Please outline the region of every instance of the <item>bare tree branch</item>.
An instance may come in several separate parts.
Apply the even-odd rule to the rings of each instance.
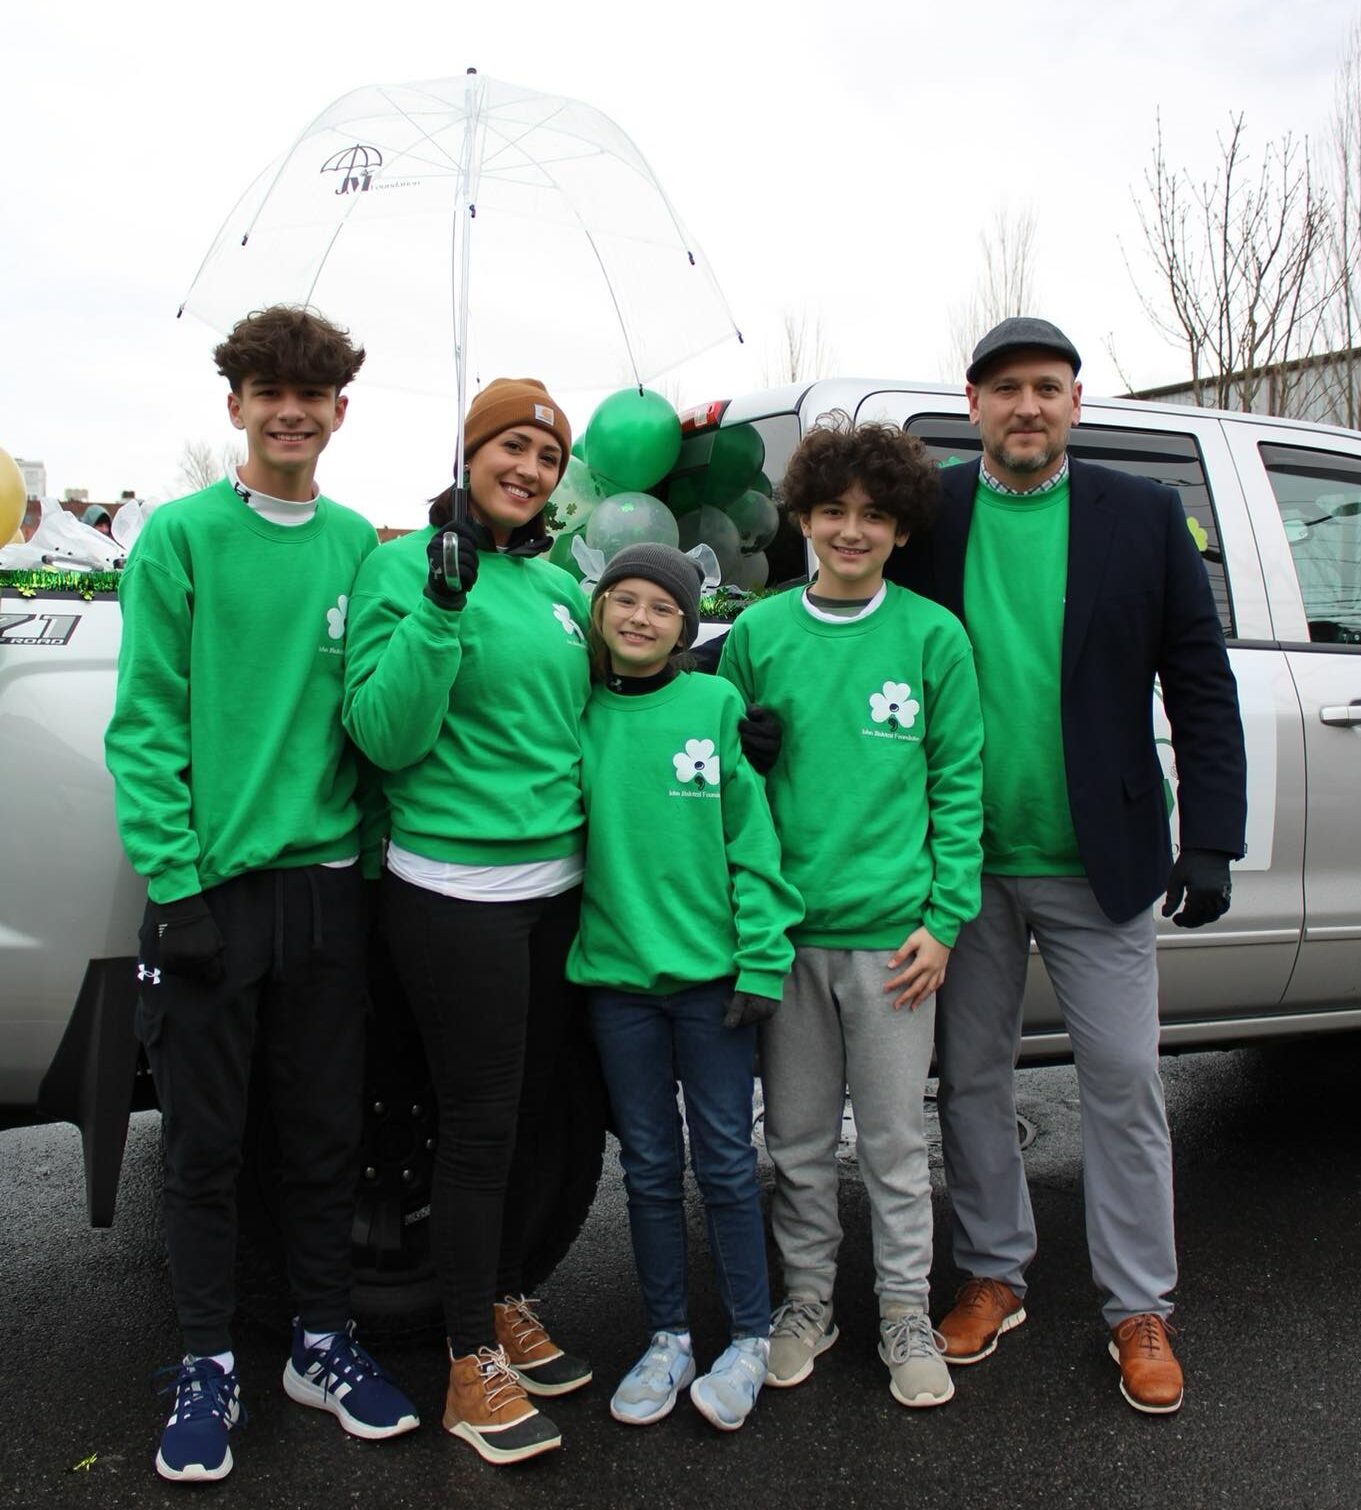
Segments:
[[[997,209],[989,225],[980,231],[978,238],[982,261],[976,284],[967,299],[950,307],[948,315],[946,370],[959,380],[967,368],[975,345],[984,333],[1009,316],[1033,312],[1037,298],[1035,267],[1036,223],[1032,209],[1024,208],[1013,215],[1005,206]]]
[[[806,310],[801,312],[785,311],[772,352],[763,364],[762,381],[764,386],[773,387],[830,376],[836,361],[836,352],[826,333],[820,313],[810,317]]]

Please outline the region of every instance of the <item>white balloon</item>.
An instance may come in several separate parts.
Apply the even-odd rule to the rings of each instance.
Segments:
[[[617,493],[597,506],[590,516],[585,529],[585,545],[601,552],[607,560],[625,546],[640,543],[659,543],[677,546],[678,532],[675,518],[664,504],[649,494],[638,492]]]

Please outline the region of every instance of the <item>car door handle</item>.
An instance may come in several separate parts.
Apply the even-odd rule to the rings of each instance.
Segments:
[[[1342,706],[1325,706],[1319,709],[1320,720],[1325,724],[1338,726],[1361,725],[1361,700],[1353,700],[1350,704]]]

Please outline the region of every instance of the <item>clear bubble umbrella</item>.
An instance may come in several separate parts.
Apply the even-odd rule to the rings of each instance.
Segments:
[[[307,304],[351,330],[368,352],[363,378],[384,387],[456,397],[455,478],[462,477],[462,425],[471,377],[533,374],[554,391],[645,384],[679,363],[740,334],[709,266],[637,147],[609,118],[585,103],[504,83],[471,71],[461,77],[353,90],[328,106],[246,191],[218,233],[180,307],[225,332],[248,311],[276,302]]]

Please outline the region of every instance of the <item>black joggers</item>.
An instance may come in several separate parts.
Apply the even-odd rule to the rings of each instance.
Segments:
[[[281,1153],[280,1205],[290,1283],[301,1323],[312,1331],[339,1330],[349,1318],[351,1271],[350,1246],[361,1125],[365,1034],[363,885],[358,864],[343,868],[311,867],[248,872],[204,893],[226,943],[224,980],[212,987],[164,971],[150,918],[142,927],[137,1022],[161,1104],[164,1142],[163,1220],[175,1301],[187,1351],[211,1356],[230,1349],[236,1239],[236,1194],[253,1054],[259,1037]]]

